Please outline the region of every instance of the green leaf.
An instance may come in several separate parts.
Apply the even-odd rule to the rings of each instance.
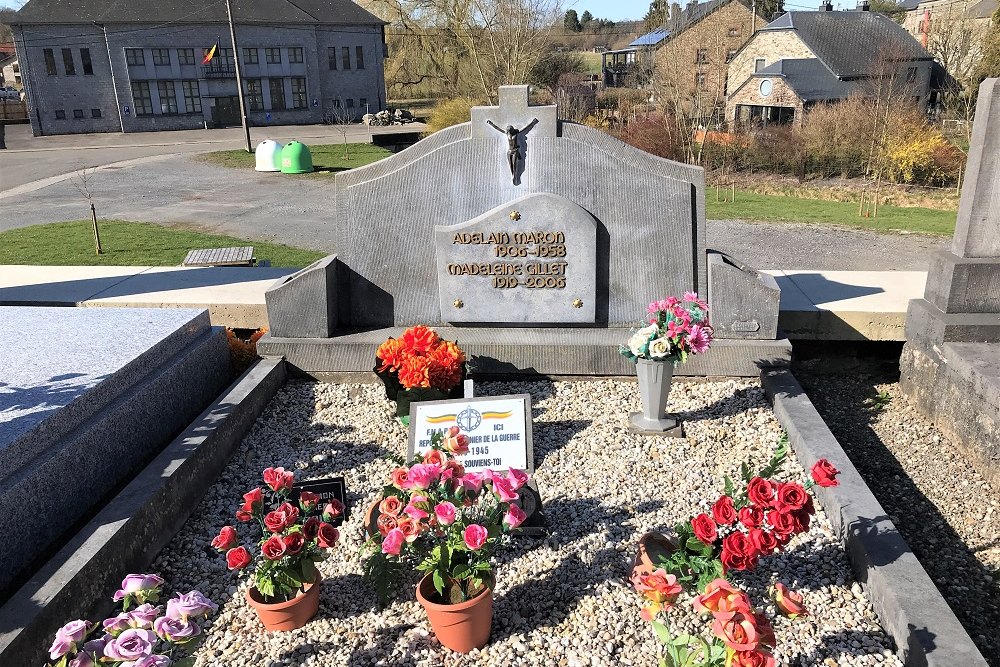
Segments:
[[[471,570],[467,564],[459,564],[452,572],[452,577],[456,579],[465,579],[471,575]]]
[[[441,574],[440,570],[434,569],[432,576],[432,580],[435,588],[439,595],[444,596],[445,581]]]
[[[659,621],[653,621],[652,624],[654,631],[661,642],[665,644],[669,644],[673,641],[668,627],[663,623]]]
[[[732,479],[727,475],[724,477],[725,485],[725,494],[731,497],[733,497],[736,491],[734,483]]]
[[[275,594],[275,589],[273,581],[270,577],[258,577],[256,583],[256,587],[261,594],[266,598],[273,598]]]
[[[303,559],[301,566],[302,576],[302,582],[312,582],[315,580],[317,573],[317,569],[312,559]]]
[[[749,482],[751,478],[750,474],[749,469],[745,462],[741,464],[741,477],[745,483]]]

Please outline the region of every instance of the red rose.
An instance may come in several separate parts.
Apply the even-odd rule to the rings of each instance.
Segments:
[[[287,513],[280,510],[275,510],[265,514],[263,521],[266,528],[273,533],[280,533],[285,529],[289,522]]]
[[[319,527],[317,536],[318,538],[318,545],[322,548],[333,548],[339,539],[339,531],[328,523],[322,522]]]
[[[278,560],[286,554],[286,545],[280,536],[274,535],[267,539],[261,547],[262,555],[269,560]]]
[[[235,517],[238,521],[242,522],[246,522],[250,521],[253,517],[251,513],[246,510],[245,506],[239,510],[235,513]]]
[[[305,522],[303,526],[303,535],[308,540],[314,539],[317,535],[319,526],[321,522],[318,517],[310,517]]]
[[[817,486],[826,487],[831,487],[839,485],[839,481],[835,477],[841,472],[836,468],[826,459],[822,458],[815,463],[811,470],[811,475],[813,480]]]
[[[230,526],[224,526],[220,531],[219,535],[212,540],[211,545],[219,551],[226,551],[232,548],[237,542],[237,534],[235,529]]]
[[[249,565],[252,559],[248,551],[245,547],[241,546],[229,550],[226,554],[226,558],[228,569],[231,570],[241,569]]]
[[[737,515],[732,498],[726,495],[722,495],[712,507],[712,515],[715,521],[720,525],[732,525],[737,519]]]
[[[759,528],[754,528],[749,531],[749,539],[757,551],[762,555],[769,555],[778,549],[780,545],[777,537],[773,532],[765,531]]]
[[[278,493],[290,490],[294,482],[294,473],[280,467],[276,468],[268,468],[263,471],[263,479],[266,485],[275,492]]]
[[[766,508],[770,506],[774,497],[775,489],[775,483],[757,476],[750,480],[747,489],[747,494],[750,501],[762,508]]]
[[[776,510],[772,510],[767,513],[767,521],[778,535],[780,537],[790,536],[796,532],[797,522],[794,516],[789,512],[783,512]]]
[[[733,653],[731,667],[776,667],[777,663],[773,655],[765,651],[753,650],[755,651],[737,651]]]
[[[727,569],[742,570],[752,569],[756,567],[759,554],[755,546],[742,532],[735,531],[723,538],[723,563]]]
[[[342,515],[344,511],[344,504],[334,497],[324,508],[323,513],[324,520],[329,521]]]
[[[307,491],[302,491],[299,496],[299,504],[303,511],[309,512],[316,507],[320,499],[319,495],[315,493]]]
[[[776,496],[774,503],[774,507],[780,511],[794,511],[803,507],[806,503],[808,499],[808,494],[802,486],[796,483],[782,483],[778,485]]]
[[[249,511],[252,512],[260,508],[263,502],[263,495],[262,490],[258,487],[243,495],[244,501],[244,508]]]
[[[715,522],[711,517],[704,513],[702,513],[693,518],[691,523],[694,534],[699,540],[708,545],[713,544],[717,538],[717,527]]]
[[[292,556],[298,554],[302,549],[305,543],[305,539],[301,532],[293,532],[283,538],[283,540],[286,550],[287,555]]]
[[[764,513],[762,509],[756,506],[750,505],[739,510],[738,517],[741,524],[748,528],[756,528],[760,526],[764,519]]]
[[[795,530],[796,533],[802,533],[808,531],[810,522],[811,513],[806,508],[802,508],[791,513],[792,519],[794,520]]]

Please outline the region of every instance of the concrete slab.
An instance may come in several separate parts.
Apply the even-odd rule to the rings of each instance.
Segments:
[[[113,286],[125,279],[139,274],[150,268],[143,266],[113,266],[109,267],[69,266],[46,266],[25,265],[0,267],[0,305],[76,305]]]

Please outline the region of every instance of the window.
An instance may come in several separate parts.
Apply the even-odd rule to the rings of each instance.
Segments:
[[[328,47],[328,67],[330,71],[337,70],[337,51],[336,47]]]
[[[280,79],[269,79],[269,86],[272,110],[283,110],[286,108],[284,91],[284,80],[279,78]]]
[[[74,75],[76,74],[74,62],[72,55],[72,50],[68,48],[62,48],[62,56],[64,64],[65,74],[68,75]]]
[[[350,70],[350,51],[349,47],[342,47],[342,68],[345,70]]]
[[[246,79],[247,103],[251,111],[259,111],[263,110],[263,100],[261,83],[261,79]]]
[[[73,114],[75,119],[84,119],[85,115],[83,109],[74,109]]]
[[[703,73],[695,73],[695,83],[697,87],[701,87],[705,85],[706,79],[706,75]]]
[[[288,49],[289,63],[304,63],[304,55],[302,47],[293,47]]]
[[[157,86],[160,102],[160,113],[165,114],[178,114],[178,107],[176,97],[175,86],[173,81],[158,81]]]
[[[44,58],[46,67],[46,71],[48,75],[56,75],[57,73],[53,50],[51,49],[44,49]]]
[[[171,64],[170,53],[169,49],[161,48],[153,48],[152,53],[153,65],[168,66]]]
[[[729,49],[727,52],[726,58],[726,62],[731,62],[732,60],[735,56],[738,50],[739,49]]]
[[[146,81],[131,82],[134,109],[136,116],[148,115],[152,115],[153,111],[149,83]]]
[[[194,54],[194,48],[182,48],[177,50],[178,58],[178,63],[181,65],[195,65]]]
[[[233,50],[230,48],[221,47],[216,49],[215,55],[208,65],[208,67],[219,69],[233,68],[234,64]],[[203,56],[207,56],[211,48],[203,48]]]
[[[758,72],[762,70],[765,66],[765,59],[761,58],[757,58],[754,62],[754,72]]]
[[[917,77],[917,67],[909,67],[907,71],[906,82],[911,83],[915,82]]]
[[[346,107],[350,109],[354,108],[354,102],[353,98],[347,98],[346,101]]]
[[[96,119],[102,117],[102,110],[99,108],[92,108],[91,111],[91,117]]]
[[[55,118],[58,120],[65,120],[66,118],[65,111],[63,110],[56,110],[55,113]]]
[[[303,109],[308,108],[308,102],[306,84],[305,78],[301,77],[290,78],[292,95],[292,107],[296,109]]]
[[[709,62],[708,57],[708,48],[698,48],[696,54],[696,64],[706,64]]]
[[[739,37],[740,35],[740,29],[737,25],[736,27],[730,27],[728,30],[728,36],[731,37]]]
[[[198,81],[187,80],[182,82],[182,90],[184,98],[185,110],[186,113],[202,113],[202,105]]]
[[[256,48],[243,48],[243,58],[245,64],[259,64],[259,50]]]
[[[334,108],[338,109],[341,108],[341,100],[339,99],[334,99],[336,100],[332,100],[333,109]]]
[[[359,101],[359,107],[361,107],[365,108],[367,113],[367,108],[368,102],[367,98],[360,98]]]
[[[81,48],[80,53],[83,75],[93,75],[93,67],[90,52],[90,50],[86,48]]]
[[[356,69],[361,70],[365,68],[364,63],[363,47],[357,46],[355,51],[356,55]]]
[[[132,65],[141,66],[145,64],[144,59],[144,54],[142,49],[134,48],[126,48],[125,51],[126,61],[127,65]]]
[[[265,48],[266,63],[271,64],[279,64],[282,62],[281,57],[281,53],[280,48]]]

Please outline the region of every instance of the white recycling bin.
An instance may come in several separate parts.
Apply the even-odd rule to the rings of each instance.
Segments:
[[[261,142],[255,149],[255,157],[256,163],[255,170],[261,172],[278,172],[281,168],[281,153],[283,145],[273,140],[268,139]]]

